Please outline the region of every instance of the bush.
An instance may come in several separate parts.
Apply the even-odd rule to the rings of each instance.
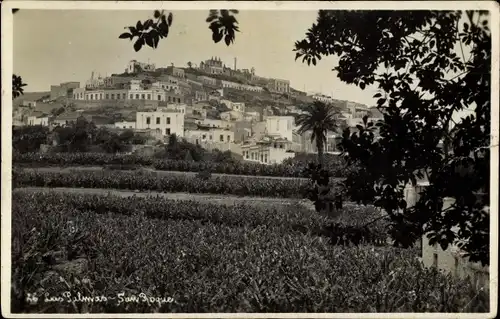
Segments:
[[[405,249],[365,247],[332,247],[320,237],[293,232],[285,227],[269,225],[262,226],[250,225],[232,226],[211,221],[162,219],[148,218],[148,209],[143,206],[136,207],[137,214],[126,216],[114,213],[107,201],[88,209],[73,208],[57,195],[14,196],[12,211],[13,220],[12,241],[12,312],[76,313],[81,312],[137,313],[144,312],[417,312],[485,312],[489,310],[489,298],[486,292],[477,290],[468,282],[455,279],[431,269],[424,269],[415,256],[415,251]],[[139,298],[137,302],[119,303],[115,301],[87,303],[43,303],[43,294],[59,296],[67,290],[73,295],[117,297],[119,293]],[[159,304],[141,302],[140,293],[175,301]],[[27,303],[25,292],[32,292],[40,296],[38,303]],[[81,268],[61,267],[79,261]]]
[[[13,154],[13,161],[14,165],[25,164],[40,166],[63,166],[82,165],[99,166],[109,164],[134,164],[140,166],[150,166],[158,170],[171,171],[180,171],[197,172],[209,169],[212,173],[262,176],[287,177],[307,177],[305,170],[308,166],[308,162],[302,162],[298,160],[288,160],[281,164],[267,165],[248,162],[240,162],[233,160],[228,152],[214,152],[207,155],[207,153],[200,155],[199,146],[194,146],[189,150],[194,161],[185,161],[185,155],[176,157],[174,155],[175,160],[168,159],[168,150],[165,148],[155,155],[155,159],[145,156],[114,154],[88,153],[74,153],[38,154],[40,153]],[[348,169],[339,161],[339,165],[332,163],[327,165],[330,175],[336,178],[344,176],[344,174]]]
[[[74,171],[70,174],[62,173],[15,170],[12,175],[12,187],[34,186],[41,187],[61,187],[126,189],[131,190],[173,192],[206,193],[211,194],[229,194],[243,196],[250,196],[296,198],[301,198],[308,186],[306,180],[292,180],[257,178],[243,178],[235,176],[217,176],[207,180],[203,180],[191,175],[170,175],[146,172],[140,175],[134,172],[120,171]]]

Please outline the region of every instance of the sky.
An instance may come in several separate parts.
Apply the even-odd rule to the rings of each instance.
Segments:
[[[160,41],[157,50],[145,46],[138,54],[134,51],[132,42],[117,38],[121,33],[125,32],[124,27],[134,25],[139,20],[143,21],[153,16],[151,11],[43,10],[22,9],[14,15],[14,55],[13,65],[15,74],[22,76],[24,82],[28,84],[26,92],[50,91],[50,86],[69,81],[77,81],[83,84],[90,78],[92,70],[104,76],[123,72],[128,62],[133,59],[143,62],[154,63],[159,67],[172,65],[186,68],[188,60],[196,64],[217,55],[228,67],[233,67],[236,56],[238,69],[255,67],[256,75],[290,80],[292,88],[312,92],[320,92],[340,100],[347,100],[373,106],[376,100],[372,97],[377,91],[373,88],[361,89],[355,86],[342,83],[332,69],[338,61],[335,57],[324,58],[315,66],[308,66],[299,60],[295,62],[294,42],[303,39],[307,30],[316,21],[317,11],[242,11],[237,15],[241,33],[237,33],[235,43],[228,47],[223,43],[214,44],[206,20],[209,10],[191,11],[173,11],[173,24],[168,37]]]

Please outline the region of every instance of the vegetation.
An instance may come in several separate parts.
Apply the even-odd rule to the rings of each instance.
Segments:
[[[15,170],[12,175],[12,187],[22,187],[26,186],[47,187],[102,188],[145,191],[178,192],[215,194],[228,194],[242,196],[277,197],[290,198],[302,198],[309,187],[308,181],[300,179],[292,180],[257,178],[243,178],[235,176],[217,176],[210,179],[204,180],[192,175],[163,174],[137,171],[110,171],[106,170],[98,171],[83,171],[75,170],[68,174],[62,173]]]
[[[21,77],[14,74],[13,73],[12,84],[12,99],[14,99],[20,96],[20,95],[24,94],[24,88],[27,84],[23,82]]]
[[[196,162],[198,148],[190,144],[179,142],[180,155],[167,155],[168,146],[156,154],[157,159],[148,156],[117,154],[89,153],[46,153],[42,154],[34,152],[30,153],[13,152],[13,165],[18,166],[56,166],[61,167],[86,166],[124,165],[138,167],[148,167],[164,171],[175,171],[198,172],[207,170],[213,173],[228,174],[262,176],[285,177],[309,177],[307,170],[309,162],[313,161],[315,157],[313,154],[297,154],[296,158],[288,159],[281,164],[269,165],[239,161],[235,162],[229,153],[215,150],[211,152],[204,152],[202,160]],[[342,159],[337,156],[327,155],[325,159],[325,168],[332,177],[340,178],[347,175],[352,168],[346,166]],[[190,150],[194,161],[187,161],[181,155]],[[167,156],[179,157],[181,160],[170,160]]]
[[[451,244],[456,244],[467,253],[471,260],[489,264],[489,214],[484,207],[489,207],[491,80],[491,35],[487,11],[436,11],[330,11],[320,10],[315,24],[309,29],[305,39],[295,43],[296,57],[314,65],[324,56],[335,55],[340,58],[338,66],[334,68],[342,82],[356,85],[363,89],[368,85],[377,84],[380,91],[373,97],[378,98],[377,108],[383,115],[383,121],[377,124],[367,122],[354,133],[345,130],[343,141],[344,153],[350,163],[360,167],[345,181],[351,197],[363,202],[372,202],[386,211],[393,221],[390,230],[397,245],[407,247],[427,233],[431,244],[438,243],[444,250]],[[409,184],[416,185],[417,179],[426,177],[430,184],[421,195],[416,205],[409,207],[404,198],[404,187]],[[454,114],[467,108],[474,110],[474,115],[469,115],[455,123]],[[442,210],[445,197],[455,198],[453,206]],[[450,229],[456,226],[460,229],[457,233]]]
[[[130,31],[123,33],[118,37],[121,39],[128,39],[131,41],[137,38],[134,43],[134,51],[140,51],[145,44],[152,48],[156,49],[160,40],[167,37],[173,20],[173,15],[171,12],[167,15],[164,11],[154,10],[154,19],[149,19],[143,22],[138,21],[135,26],[124,27]],[[212,32],[212,38],[215,43],[220,42],[223,38],[227,46],[234,42],[235,33],[239,31],[237,24],[238,23],[234,15],[239,12],[236,10],[210,10],[209,15],[206,21],[209,23],[209,27]]]
[[[253,212],[251,206],[223,210],[224,220],[235,221],[233,225],[218,222],[219,211],[215,209],[201,210],[193,202],[175,203],[171,208],[166,202],[105,197],[93,197],[81,195],[66,196],[52,194],[14,195],[12,211],[13,224],[12,266],[13,270],[12,311],[90,313],[157,312],[322,312],[373,312],[487,312],[489,307],[489,299],[486,292],[476,290],[470,283],[452,278],[432,269],[425,269],[414,257],[414,251],[387,247],[332,247],[328,241],[312,234],[304,234],[288,229],[288,213],[277,212],[278,216]],[[162,298],[172,297],[172,302],[132,302],[128,303],[106,302],[44,303],[43,293],[59,297],[66,290],[73,296],[115,296],[122,291],[128,297],[141,293]],[[174,218],[158,219],[143,215],[144,207],[166,212]],[[292,218],[306,227],[314,217],[296,212]],[[195,213],[182,218],[180,211],[188,210],[192,206]],[[262,226],[252,219],[256,215],[264,218]],[[126,214],[117,213],[119,207],[125,209]],[[26,292],[33,292],[28,303]],[[128,203],[138,203],[129,208]]]
[[[303,110],[305,113],[299,115],[296,120],[296,124],[300,127],[298,131],[301,135],[309,131],[311,132],[311,142],[315,142],[318,152],[318,162],[322,167],[324,163],[323,155],[324,151],[324,146],[327,141],[327,132],[337,132],[338,126],[336,115],[338,114],[338,110],[320,101],[316,101],[311,104],[304,107]]]
[[[16,152],[22,153],[35,152],[39,151],[40,145],[48,143],[47,142],[49,134],[49,130],[47,127],[39,126],[22,126],[18,127],[12,127],[12,147],[15,155]]]

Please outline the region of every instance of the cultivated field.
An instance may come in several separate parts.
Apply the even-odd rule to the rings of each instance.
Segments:
[[[339,217],[334,218],[318,214],[303,197],[308,181],[303,179],[260,178],[223,175],[201,178],[195,174],[163,173],[140,170],[136,171],[71,169],[65,172],[58,172],[52,169],[13,169],[12,231],[12,311],[41,312],[75,312],[369,312],[488,312],[488,293],[476,290],[467,280],[459,280],[434,270],[421,267],[418,249],[400,249],[387,245],[387,220],[382,218],[360,231],[360,226],[383,216],[376,208],[346,203]]]

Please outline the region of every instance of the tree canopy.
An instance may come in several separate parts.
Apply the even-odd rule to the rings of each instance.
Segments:
[[[311,133],[311,141],[315,142],[318,152],[318,161],[322,166],[323,162],[323,156],[324,146],[327,141],[327,133],[330,131],[336,131],[338,127],[338,123],[337,118],[338,110],[332,106],[319,101],[316,101],[311,104],[306,106],[303,110],[305,112],[297,116],[296,124],[300,126],[298,133],[303,134],[309,130]]]
[[[307,32],[305,39],[295,42],[296,58],[315,66],[322,57],[333,55],[340,58],[338,66],[333,69],[343,82],[356,85],[362,89],[371,84],[378,85],[377,106],[384,119],[376,124],[367,121],[354,132],[344,131],[342,144],[344,155],[351,164],[359,167],[346,181],[347,192],[355,199],[362,202],[372,202],[386,211],[392,220],[391,234],[397,245],[408,246],[427,233],[431,244],[438,243],[445,249],[451,244],[456,244],[468,254],[471,261],[489,262],[489,214],[485,209],[489,204],[491,42],[488,11],[437,11],[330,11],[320,10],[316,21]],[[413,207],[404,201],[404,187],[409,184],[415,185],[420,178],[426,178],[429,183]],[[476,111],[455,123],[454,115],[465,108]],[[451,206],[443,210],[445,198],[455,199]]]
[[[139,20],[134,26],[124,27],[130,32],[124,32],[118,37],[121,39],[128,39],[132,41],[136,39],[133,46],[135,51],[140,51],[144,44],[152,48],[157,49],[160,39],[167,38],[173,21],[173,15],[170,11],[167,15],[164,10],[155,10],[153,14],[153,18],[142,21]],[[239,10],[225,10],[210,10],[206,22],[209,23],[209,28],[212,32],[212,38],[215,43],[219,43],[223,39],[227,46],[234,42],[236,33],[239,32],[238,22],[235,16]]]

